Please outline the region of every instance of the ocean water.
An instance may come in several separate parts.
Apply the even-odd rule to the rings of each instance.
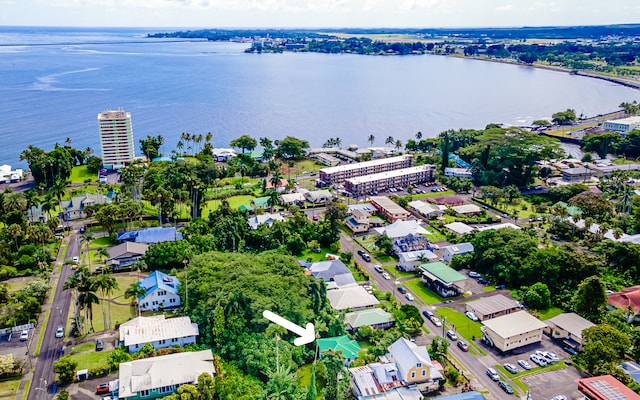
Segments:
[[[569,108],[588,117],[615,110],[621,102],[639,99],[638,91],[599,80],[528,67],[427,55],[391,57],[302,53],[266,54],[243,54],[248,44],[146,39],[146,33],[172,31],[168,29],[96,29],[0,27],[0,155],[0,162],[26,168],[18,156],[30,144],[48,150],[70,138],[74,147],[91,147],[99,154],[97,114],[104,110],[121,108],[131,112],[135,141],[150,135],[163,135],[166,140],[162,150],[166,155],[174,149],[181,133],[204,134],[211,131],[215,147],[227,147],[229,141],[243,134],[278,139],[290,135],[308,140],[311,146],[320,146],[329,138],[340,137],[343,144],[366,145],[369,134],[376,136],[376,145],[382,145],[388,136],[405,141],[421,131],[424,137],[432,137],[447,129],[480,128],[493,122],[522,125]]]

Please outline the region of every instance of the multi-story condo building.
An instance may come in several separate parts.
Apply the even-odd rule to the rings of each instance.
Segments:
[[[134,160],[134,143],[131,119],[131,114],[123,110],[105,111],[98,114],[98,119],[103,167],[109,169],[119,169],[130,163]]]
[[[380,173],[404,168],[411,167],[413,160],[411,154],[394,157],[374,160],[320,169],[319,172],[319,179],[322,184],[327,185],[331,185],[342,182],[351,178]]]
[[[351,178],[345,181],[345,189],[355,196],[360,196],[368,193],[382,191],[391,188],[404,187],[434,180],[435,169],[433,165],[426,164],[418,166],[400,169],[369,175]]]

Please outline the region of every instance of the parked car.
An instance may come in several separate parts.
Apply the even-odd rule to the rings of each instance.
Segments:
[[[505,289],[506,285],[504,284],[498,284],[500,285],[496,285],[495,288],[495,289],[499,290],[500,289]]]
[[[104,348],[104,344],[102,339],[98,339],[96,342],[95,346],[95,350],[98,351],[102,351]]]
[[[531,360],[535,363],[542,367],[546,366],[547,364],[547,362],[545,358],[543,356],[542,358],[535,354],[531,354],[530,357]]]
[[[465,314],[467,317],[473,321],[478,321],[479,319],[474,312],[470,311],[466,311]]]
[[[563,350],[572,355],[574,355],[578,354],[578,351],[570,347],[566,346],[562,348],[564,349]]]
[[[501,388],[508,394],[513,394],[514,392],[510,385],[504,381],[502,380],[501,379],[498,383]]]
[[[398,286],[397,290],[401,293],[403,294],[407,293],[406,287],[405,289],[403,286]]]
[[[545,358],[550,362],[557,362],[560,360],[558,356],[554,352],[548,351],[544,351],[546,352],[543,352]]]
[[[426,317],[429,318],[435,315],[432,311],[428,310],[424,310],[423,312],[422,310],[422,314]]]
[[[457,341],[458,339],[457,335],[451,330],[447,330],[446,335],[449,339],[453,341]]]
[[[379,265],[374,265],[374,268],[377,272],[382,273],[384,271],[382,267]]]
[[[488,280],[484,278],[481,278],[476,281],[480,284],[488,284],[489,282]]]
[[[457,346],[457,347],[461,349],[462,351],[466,352],[470,351],[469,350],[467,343],[463,341],[459,340],[458,339]]]
[[[518,360],[517,363],[519,365],[524,369],[526,370],[530,370],[532,368],[530,364],[525,360]]]
[[[509,363],[505,363],[504,366],[505,370],[506,370],[511,373],[514,374],[518,372],[517,367],[514,365]]]
[[[438,317],[432,316],[430,319],[432,323],[438,327],[441,327],[442,325],[442,324]]]
[[[28,330],[22,330],[20,336],[20,341],[27,341],[28,339]]]
[[[488,368],[486,372],[487,375],[494,381],[499,381],[500,379],[499,375],[498,375],[496,370],[492,368]]]
[[[102,383],[96,386],[96,393],[99,394],[103,394],[110,393],[109,387],[108,383]]]
[[[357,254],[361,256],[366,253],[362,250],[357,250]]]
[[[73,258],[72,256],[72,260],[74,263],[78,263],[79,262],[79,258],[78,256],[74,256]]]
[[[481,278],[481,276],[478,272],[472,271],[471,270],[468,274],[469,277],[474,278]]]
[[[64,328],[62,324],[59,324],[56,331],[55,336],[57,338],[62,338],[64,335]]]
[[[414,298],[412,294],[410,293],[406,293],[405,296],[408,299],[406,300],[413,301],[414,301]]]
[[[362,256],[362,257],[365,261],[370,262],[371,260],[371,258],[369,254],[365,253]]]
[[[390,280],[391,279],[390,275],[386,272],[383,272],[382,275],[383,278],[387,280]]]
[[[558,395],[554,396],[551,400],[567,400],[567,397],[563,395]]]

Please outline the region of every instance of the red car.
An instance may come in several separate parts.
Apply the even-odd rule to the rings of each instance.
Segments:
[[[103,394],[110,393],[109,386],[107,383],[103,383],[96,386],[96,394]]]
[[[457,345],[462,351],[467,352],[469,351],[468,345],[463,341],[458,340]]]

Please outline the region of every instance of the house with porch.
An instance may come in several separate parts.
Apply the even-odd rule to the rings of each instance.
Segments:
[[[85,195],[73,197],[69,200],[62,200],[59,204],[62,211],[61,214],[61,219],[65,221],[87,218],[86,209],[89,207],[97,205],[111,203],[111,198],[101,194],[83,194]]]
[[[582,332],[587,329],[596,325],[575,313],[563,313],[544,321],[547,326],[544,332],[549,334],[553,339],[561,341],[564,345],[577,351],[581,351],[583,346]]]
[[[445,264],[441,262],[434,262],[432,263],[424,264],[419,267],[422,277],[422,281],[426,287],[433,291],[442,297],[452,297],[461,295],[465,291],[465,287],[464,283],[468,278],[457,271],[449,267]]]
[[[192,323],[188,316],[170,318],[166,319],[164,315],[157,315],[147,317],[143,316],[135,318],[129,321],[122,323],[119,328],[119,344],[125,346],[131,354],[138,352],[145,344],[150,343],[156,349],[172,347],[176,345],[182,347],[189,344],[195,344],[199,331],[197,323]]]
[[[141,311],[157,311],[161,309],[176,308],[181,305],[181,299],[178,293],[178,287],[181,283],[177,278],[156,270],[138,283],[139,286],[145,289],[146,294],[138,300]]]
[[[129,267],[137,261],[142,259],[147,250],[149,245],[145,243],[125,242],[118,245],[110,247],[107,250],[109,256],[105,264],[113,269],[114,271],[123,268]]]

